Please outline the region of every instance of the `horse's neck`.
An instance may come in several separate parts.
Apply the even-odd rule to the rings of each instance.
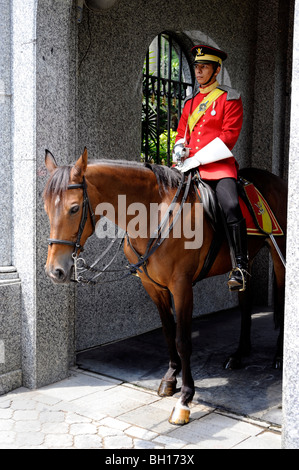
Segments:
[[[94,211],[100,216],[105,211],[105,216],[121,228],[127,231],[129,221],[134,217],[135,212],[141,210],[147,220],[150,216],[150,204],[154,202],[159,203],[161,202],[157,180],[153,172],[147,168],[122,164],[122,165],[103,163],[96,163],[88,166],[86,173],[86,179],[88,183],[88,188],[92,188],[90,196]],[[113,210],[106,211],[112,204]]]
[[[87,167],[86,178],[96,189],[98,193],[98,203],[109,203],[116,205],[120,195],[125,197],[128,205],[137,202],[147,205],[154,201],[158,203],[161,199],[156,178],[152,171],[147,168],[124,164],[120,165],[114,164],[109,165],[108,163],[100,162],[101,163],[91,164]]]

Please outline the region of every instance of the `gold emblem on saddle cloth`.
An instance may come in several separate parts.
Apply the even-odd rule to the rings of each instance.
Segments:
[[[258,209],[257,215],[260,217],[259,221],[263,231],[269,234],[272,233],[272,222],[270,217],[260,196],[258,194],[258,202],[256,203],[255,204]]]
[[[188,122],[190,133],[191,134],[196,124],[206,111],[215,101],[218,98],[224,93],[226,93],[224,91],[217,88],[215,89],[209,93],[204,102],[201,102],[196,108],[193,112],[191,116],[189,116]]]
[[[253,227],[247,224],[247,233],[250,235],[260,235],[259,230],[262,233],[275,236],[283,236],[284,233],[279,224],[268,203],[263,196],[259,191],[254,185],[254,184],[241,177],[240,180],[242,182],[244,193],[248,202],[252,209],[253,221],[256,227]]]

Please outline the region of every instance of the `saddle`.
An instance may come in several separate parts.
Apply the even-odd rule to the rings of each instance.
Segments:
[[[204,182],[200,177],[198,172],[194,180],[195,184],[196,194],[199,199],[199,201],[203,204],[203,208],[208,217],[213,228],[215,232],[220,228],[219,223],[221,219],[220,216],[220,209],[218,201],[215,192],[208,183]]]
[[[247,235],[264,236],[283,236],[284,234],[275,216],[266,200],[255,186],[244,178],[239,176],[237,180],[237,186],[241,211],[246,221]],[[206,258],[202,269],[198,277],[194,282],[193,285],[205,278],[212,266],[227,233],[227,229],[225,219],[215,193],[209,184],[201,180],[198,171],[193,179],[196,193],[199,200],[203,205],[204,210],[208,217],[214,231],[214,235],[209,252]]]
[[[275,216],[266,200],[257,188],[250,182],[243,177],[239,176],[237,180],[237,186],[239,197],[239,201],[242,213],[246,221],[247,233],[249,235],[263,236],[271,234],[278,236],[283,236],[284,234]],[[221,215],[221,210],[215,192],[208,183],[201,180],[199,173],[194,180],[196,187],[196,194],[202,204],[205,211],[215,232],[219,231],[223,231],[223,218]]]

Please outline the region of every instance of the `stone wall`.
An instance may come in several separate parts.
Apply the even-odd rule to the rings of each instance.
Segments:
[[[129,2],[119,2],[110,10],[100,13],[95,13],[84,9],[82,21],[78,28],[78,64],[79,68],[77,87],[77,155],[87,146],[90,158],[116,158],[138,160],[140,153],[142,86],[142,68],[147,49],[156,35],[164,31],[180,32],[188,44],[207,43],[226,50],[229,56],[221,76],[221,81],[241,91],[244,107],[244,125],[234,152],[241,167],[256,166],[287,176],[280,163],[287,158],[278,136],[282,131],[281,115],[285,112],[285,93],[276,93],[283,82],[283,90],[287,89],[280,59],[288,42],[288,22],[281,28],[281,15],[286,18],[288,10],[282,2],[272,0],[270,11],[263,0],[252,2],[231,0],[227,2],[215,1],[211,10],[209,1],[197,2],[186,0],[183,9],[180,1],[149,1],[133,0]],[[159,325],[156,311],[138,283],[133,279],[116,287],[110,285],[94,288],[82,287],[77,290],[76,326],[77,349],[82,349],[127,335],[135,334]],[[206,280],[195,287],[194,316],[231,307],[237,304],[237,296],[228,292],[225,275],[211,280]],[[272,301],[271,270],[267,250],[263,250],[254,266],[254,300],[256,304],[267,304]],[[88,243],[90,259],[95,259],[102,242],[95,239]],[[284,56],[286,70],[290,69],[291,61]],[[116,323],[116,329],[110,326],[111,313]],[[272,77],[275,85],[268,86]],[[125,262],[120,257],[118,263]],[[115,304],[109,300],[115,298]]]
[[[236,21],[235,13],[236,1],[216,2],[212,11],[208,8],[209,2],[200,1],[201,15],[196,15],[194,1],[185,1],[183,9],[180,1],[148,2],[133,0],[129,2],[120,2],[111,10],[99,14],[84,10],[82,22],[78,27],[79,74],[78,79],[78,130],[77,155],[86,145],[90,159],[108,158],[140,160],[141,132],[142,73],[146,52],[155,36],[164,31],[182,32],[191,44],[198,41],[207,42],[228,51],[230,57],[225,69],[226,83],[240,90],[243,96],[245,112],[244,128],[235,152],[240,163],[249,164],[251,157],[249,149],[251,145],[252,121],[251,110],[253,98],[253,90],[250,86],[251,46],[254,40],[256,26],[253,11],[245,1],[240,18]],[[137,280],[131,279],[116,286],[109,284],[97,288],[85,286],[77,290],[76,335],[78,350],[158,327],[160,322],[156,309]],[[236,305],[237,296],[228,293],[224,275],[217,279],[205,281],[195,287],[194,315],[216,311]],[[89,245],[91,260],[101,248],[102,241],[94,239]],[[234,42],[229,36],[234,23]],[[222,28],[225,20],[229,30]],[[119,257],[119,263],[124,263],[123,258]]]
[[[299,405],[299,328],[298,324],[299,312],[299,292],[298,288],[299,278],[299,261],[298,238],[299,231],[298,212],[299,197],[298,197],[299,163],[298,155],[299,149],[299,97],[295,91],[292,95],[289,172],[288,226],[287,253],[286,293],[285,314],[284,355],[283,388],[283,412],[284,420],[282,446],[287,449],[299,449],[299,427],[298,423]],[[293,90],[297,90],[299,86],[299,4],[296,0],[295,21],[293,48],[293,80],[292,82]]]
[[[0,395],[18,387],[22,386],[22,342],[21,303],[21,283],[15,268],[9,266],[0,268]]]

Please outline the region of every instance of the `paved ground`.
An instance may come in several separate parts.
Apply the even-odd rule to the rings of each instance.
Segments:
[[[73,369],[69,378],[50,386],[33,391],[22,388],[0,397],[0,449],[169,449],[253,449],[281,449],[281,428],[265,422],[243,418],[243,416],[227,413],[205,405],[193,404],[191,408],[191,419],[189,424],[179,427],[169,424],[167,420],[176,401],[176,398],[160,398],[153,391],[148,390],[102,376]]]
[[[0,449],[106,449],[115,452],[114,457],[131,450],[133,455],[138,455],[137,448],[153,452],[163,452],[166,448],[185,453],[198,449],[281,449],[281,373],[270,369],[275,343],[267,312],[258,312],[253,317],[253,355],[245,362],[243,371],[222,371],[221,362],[228,346],[234,349],[235,343],[229,332],[239,330],[232,325],[228,325],[229,317],[217,316],[196,322],[193,330],[194,350],[193,370],[196,384],[196,393],[191,408],[190,424],[180,427],[171,425],[168,420],[177,397],[161,398],[155,393],[157,381],[165,367],[161,349],[163,342],[157,342],[158,332],[106,347],[77,359],[86,367],[94,367],[99,373],[91,372],[76,368],[70,370],[70,377],[58,383],[33,391],[21,388],[0,397]],[[233,311],[229,320],[234,322],[238,315]]]
[[[172,426],[167,420],[176,401],[175,398],[160,398],[152,391],[102,376],[73,369],[69,378],[50,386],[33,391],[22,388],[0,397],[0,449],[151,449],[180,449],[185,452],[189,449],[279,449],[281,445],[280,427],[272,427],[269,423],[247,419],[199,404],[192,405],[190,423],[182,427]]]

